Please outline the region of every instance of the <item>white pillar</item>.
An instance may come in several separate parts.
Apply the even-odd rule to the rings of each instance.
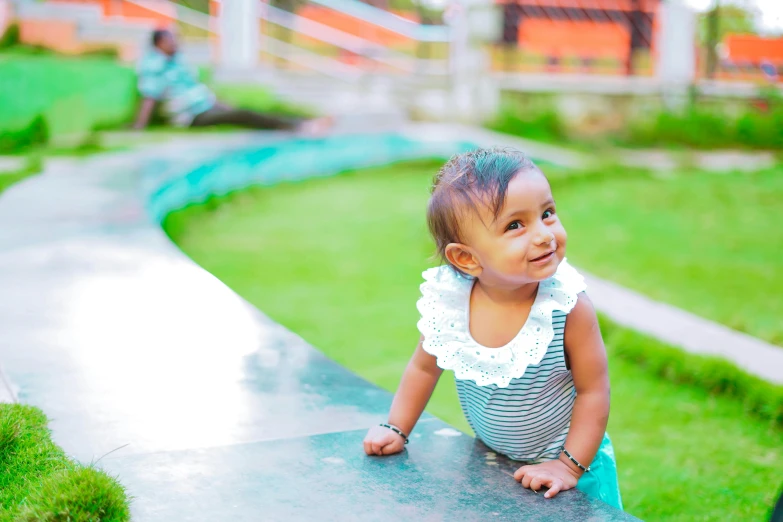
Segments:
[[[692,84],[695,78],[696,56],[696,19],[694,11],[679,0],[668,0],[659,4],[659,31],[657,37],[658,56],[656,71],[657,77],[664,89],[671,91],[678,91]]]
[[[260,35],[259,0],[222,0],[219,7],[218,19],[221,67],[232,70],[244,70],[253,69],[258,67],[260,46]]]
[[[495,82],[491,76],[489,57],[476,42],[495,40],[500,21],[488,7],[481,0],[452,0],[444,17],[450,29],[450,52],[451,104],[449,116],[473,123],[479,123],[496,112],[499,99],[499,91]]]
[[[9,0],[0,0],[0,37],[2,37],[10,24],[11,18],[11,8]]]
[[[466,5],[463,0],[452,0],[446,10],[444,18],[449,27],[450,42],[449,51],[449,64],[451,83],[451,89],[450,96],[451,100],[450,115],[459,119],[471,119],[473,108],[474,87],[470,77],[472,68],[469,40],[469,30]]]
[[[467,13],[465,4],[460,0],[452,0],[446,9],[444,16],[446,22],[449,27],[450,47],[449,65],[451,74],[458,77],[463,75],[466,69],[465,60],[469,50],[469,39]]]

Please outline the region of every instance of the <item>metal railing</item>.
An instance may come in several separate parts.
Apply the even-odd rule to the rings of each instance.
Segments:
[[[449,42],[450,38],[448,28],[440,25],[425,25],[404,18],[356,0],[310,0],[311,3],[316,4],[344,13],[369,24],[380,27],[419,42]]]
[[[314,19],[281,9],[263,1],[259,0],[260,56],[261,64],[278,68],[302,69],[351,83],[371,74],[414,75],[442,76],[448,74],[448,52],[440,59],[419,57],[412,53],[331,26]],[[449,42],[448,27],[421,24],[356,0],[309,0],[312,5],[360,20],[367,26],[373,26],[408,40],[411,48],[421,45],[440,45],[447,49]],[[210,45],[219,44],[220,28],[215,17],[180,4],[150,0],[125,0],[161,15],[171,15],[174,6],[174,15],[179,32],[191,41],[210,38]],[[213,52],[214,59],[219,53]]]
[[[281,58],[293,58],[299,53],[306,52],[306,47],[289,43],[299,37],[317,42],[315,46],[322,56],[336,55],[344,60],[355,58],[353,66],[356,70],[377,73],[382,72],[390,74],[424,74],[434,76],[448,74],[448,64],[446,59],[433,59],[421,58],[409,53],[361,36],[341,30],[304,16],[277,8],[265,3],[260,12],[261,19],[288,32],[285,37],[289,40],[288,45],[278,49],[287,53]],[[406,38],[412,34],[421,33],[417,28],[427,27],[406,20],[406,24],[396,24],[394,32]],[[370,7],[370,12],[373,8],[384,14],[375,13],[373,19],[380,24],[380,29],[391,30],[389,20],[405,20],[393,14]],[[424,31],[426,40],[413,40],[412,45],[431,44],[433,37],[443,38],[442,31],[430,32]],[[282,41],[267,30],[264,34],[264,41]],[[327,62],[345,65],[346,62],[332,56]],[[338,13],[346,14],[344,10]],[[408,28],[403,31],[402,26]]]

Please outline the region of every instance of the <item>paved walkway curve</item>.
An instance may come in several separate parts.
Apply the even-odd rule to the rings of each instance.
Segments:
[[[131,153],[98,156],[74,165],[51,169],[10,188],[0,198],[0,361],[20,401],[38,406],[48,414],[56,443],[83,462],[95,462],[119,478],[134,498],[132,509],[136,521],[379,520],[630,520],[634,519],[573,489],[551,500],[522,489],[510,476],[515,466],[433,417],[425,414],[406,453],[382,459],[364,457],[360,443],[367,428],[385,418],[392,396],[353,375],[262,314],[181,253],[166,237],[157,222],[165,212],[215,191],[223,192],[253,181],[272,183],[283,177],[303,177],[394,160],[454,153],[455,143],[433,140],[423,144],[396,136],[348,136],[307,144],[269,135],[196,136]],[[231,170],[221,170],[220,157],[233,156]]]

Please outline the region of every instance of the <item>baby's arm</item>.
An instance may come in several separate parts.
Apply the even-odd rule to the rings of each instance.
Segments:
[[[570,430],[564,446],[577,461],[587,467],[596,455],[604,436],[609,416],[610,402],[610,387],[608,374],[606,353],[595,311],[589,298],[583,293],[567,319],[564,340],[565,348],[569,361],[577,394],[572,414]],[[578,472],[582,471],[561,453],[560,458]]]
[[[424,351],[421,339],[403,375],[399,386],[394,398],[388,420],[388,424],[395,426],[406,434],[410,434],[425,408],[443,371],[437,365],[435,357]],[[364,440],[364,450],[369,455],[388,455],[400,452],[404,449],[404,439],[392,430],[378,426],[370,429]]]
[[[582,466],[588,467],[598,451],[606,429],[609,414],[610,390],[605,349],[594,309],[588,297],[583,292],[566,320],[564,342],[577,394],[572,412],[570,428],[564,447]],[[515,477],[525,486],[537,490],[542,486],[549,486],[546,497],[553,497],[558,491],[573,488],[583,471],[561,452],[559,459],[534,466],[524,466],[515,473]]]

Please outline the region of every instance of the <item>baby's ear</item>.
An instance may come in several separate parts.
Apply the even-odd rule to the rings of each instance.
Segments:
[[[453,266],[464,273],[474,277],[478,277],[482,270],[479,260],[470,247],[460,243],[449,243],[445,249],[445,257]]]

